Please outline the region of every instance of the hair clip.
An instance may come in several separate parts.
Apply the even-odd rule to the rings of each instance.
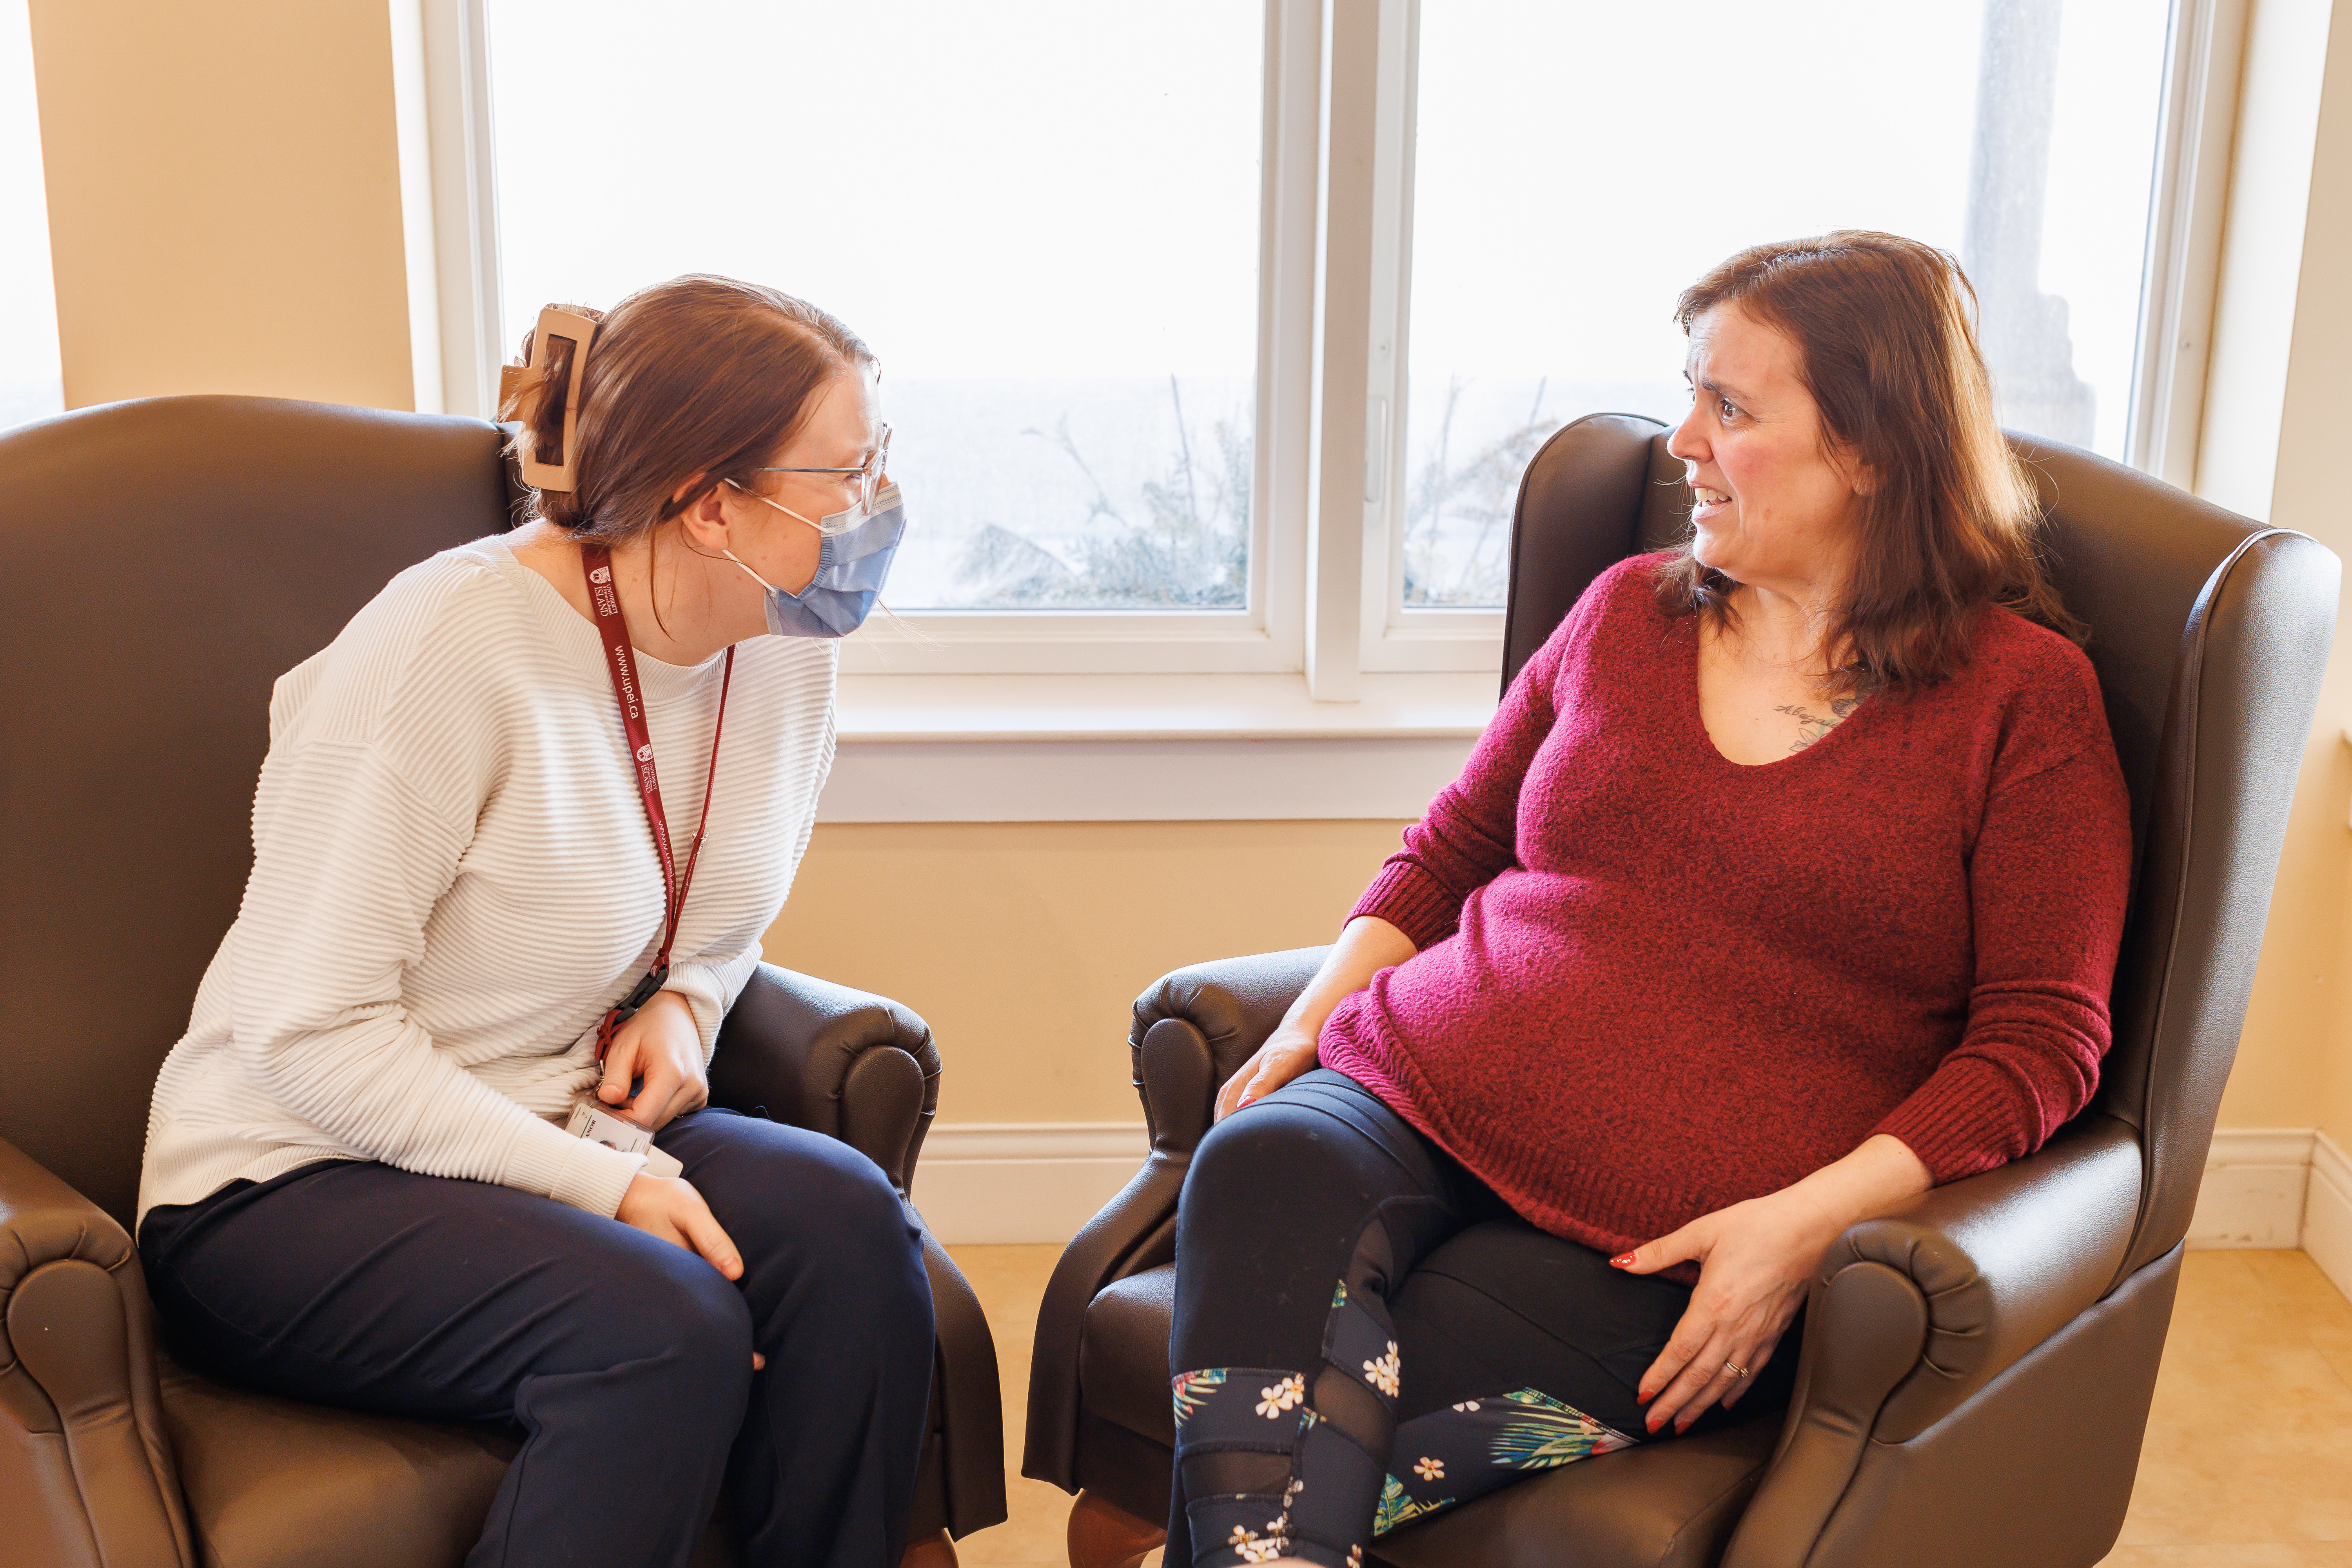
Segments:
[[[543,395],[560,395],[562,398],[562,439],[558,463],[538,461],[535,438],[522,443],[521,474],[525,484],[540,490],[568,492],[575,489],[576,465],[575,436],[584,367],[599,323],[583,315],[550,305],[540,311],[533,333],[530,363],[522,369],[548,380],[554,360],[553,342],[559,339],[572,343],[568,375],[560,388],[551,383]],[[535,417],[527,422],[527,429],[537,425]]]
[[[510,409],[516,420],[524,418],[524,412],[516,402],[526,383],[536,387],[540,381],[524,364],[509,363],[500,367],[499,388],[495,407],[503,416]]]

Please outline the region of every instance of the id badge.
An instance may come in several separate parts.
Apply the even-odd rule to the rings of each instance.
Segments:
[[[646,1173],[658,1177],[672,1177],[682,1173],[682,1163],[655,1144],[652,1133],[641,1126],[612,1112],[592,1099],[583,1097],[576,1102],[565,1131],[625,1153],[644,1153]]]

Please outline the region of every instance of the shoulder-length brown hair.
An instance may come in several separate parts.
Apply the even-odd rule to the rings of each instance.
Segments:
[[[1859,547],[1853,574],[1832,614],[1824,646],[1839,653],[1833,684],[1850,693],[1912,693],[1966,667],[1973,623],[1987,604],[2002,604],[2080,642],[2084,629],[2062,605],[2038,552],[2041,512],[2034,488],[1997,426],[1990,381],[1972,326],[1976,295],[1953,258],[1931,246],[1882,232],[1838,231],[1817,237],[1759,245],[1729,257],[1680,295],[1675,315],[1686,332],[1700,315],[1728,305],[1784,333],[1797,346],[1800,374],[1819,408],[1824,438],[1875,482],[1858,500]],[[1667,611],[1727,621],[1733,582],[1696,560],[1694,536],[1659,573],[1659,601]]]
[[[836,374],[864,373],[876,363],[866,345],[833,315],[780,290],[716,276],[687,275],[637,290],[606,311],[563,306],[599,322],[583,374],[574,435],[575,489],[531,492],[531,513],[583,538],[615,545],[677,515],[725,480],[756,489],[757,473],[811,411],[814,395]],[[501,418],[521,422],[516,446],[552,456],[561,451],[570,363],[568,348],[541,374],[521,380],[501,411]],[[520,361],[528,365],[533,341],[525,333]]]

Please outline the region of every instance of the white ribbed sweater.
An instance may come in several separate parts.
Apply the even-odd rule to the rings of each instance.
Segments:
[[[152,1105],[139,1209],[195,1202],[237,1177],[259,1181],[322,1158],[370,1159],[420,1173],[501,1184],[611,1215],[643,1159],[567,1135],[557,1123],[595,1079],[595,1024],[641,978],[656,949],[664,911],[661,874],[596,629],[496,537],[443,552],[397,576],[327,647],[278,681],[253,817],[254,865],[238,915],[204,977],[188,1030],[162,1067]],[[706,1061],[721,1017],[751,972],[806,844],[833,752],[835,643],[761,636],[739,645],[706,843],[677,941],[667,988],[685,996],[701,1027]],[[723,659],[677,667],[637,655],[669,825],[681,863],[701,807]]]

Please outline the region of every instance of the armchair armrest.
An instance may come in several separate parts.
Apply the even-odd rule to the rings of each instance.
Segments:
[[[1270,1035],[1330,951],[1328,945],[1205,963],[1171,972],[1144,992],[1134,1004],[1129,1039],[1135,1080],[1156,1150],[1164,1142],[1189,1154],[1211,1124],[1215,1093]],[[1155,1072],[1146,1070],[1155,1037],[1164,1042]],[[1178,1038],[1198,1042],[1197,1051],[1176,1047]]]
[[[1105,1286],[1172,1259],[1174,1214],[1190,1156],[1211,1124],[1216,1091],[1273,1030],[1319,965],[1328,948],[1318,947],[1207,963],[1171,972],[1144,992],[1134,1005],[1129,1041],[1133,1079],[1145,1110],[1151,1148],[1137,1175],[1081,1230],[1060,1258],[1041,1304],[1033,1351],[1023,1475],[1076,1490],[1075,1457],[1080,1404],[1079,1346],[1086,1310]]]
[[[2118,1120],[2094,1113],[2064,1130],[2042,1151],[1995,1171],[1932,1190],[1897,1213],[1853,1226],[1829,1249],[1811,1293],[1796,1387],[1778,1451],[1724,1561],[1727,1568],[1778,1568],[1804,1562],[1860,1463],[1865,1446],[1906,1443],[1937,1423],[2105,1295],[2129,1245],[2142,1191],[2142,1152],[2136,1131]]]
[[[764,963],[758,966],[722,1023],[710,1067],[712,1104],[753,1112],[839,1139],[875,1161],[906,1199],[926,1132],[936,1110],[941,1059],[927,1023],[912,1011],[887,998]],[[926,1224],[921,1229],[922,1256],[931,1289],[938,1349],[930,1417],[942,1447],[945,1523],[959,1537],[1005,1518],[1001,1396],[992,1336],[975,1293]]]
[[[194,1552],[160,1405],[151,1312],[136,1251],[114,1219],[12,1144],[0,1140],[0,1516],[9,1520],[11,1559],[47,1568],[98,1568],[101,1563],[194,1563]]]
[[[712,1104],[742,1111],[763,1111],[774,1120],[836,1137],[874,1160],[905,1194],[937,1101],[940,1058],[928,1025],[911,1010],[886,998],[764,963],[758,966],[721,1024],[710,1068]]]

